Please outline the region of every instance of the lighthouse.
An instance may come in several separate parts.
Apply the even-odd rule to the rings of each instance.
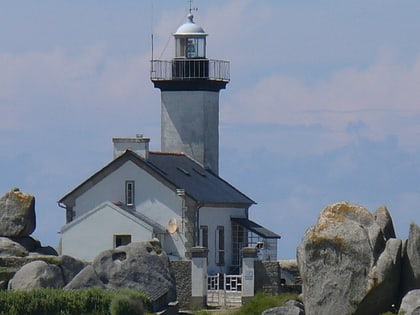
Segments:
[[[173,35],[175,43],[175,56],[170,60],[151,60],[151,79],[155,87],[160,89],[161,93],[161,152],[183,152],[209,170],[217,175],[219,166],[219,91],[225,88],[230,79],[230,66],[228,61],[208,59],[206,55],[206,45],[207,33],[194,21],[194,17],[190,9],[186,22],[179,27]]]

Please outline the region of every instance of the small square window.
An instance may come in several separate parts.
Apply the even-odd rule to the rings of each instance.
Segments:
[[[131,235],[114,235],[114,248],[121,246],[127,245],[131,243]]]

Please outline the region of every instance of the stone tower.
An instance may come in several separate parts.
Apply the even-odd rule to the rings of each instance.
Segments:
[[[180,26],[174,34],[175,42],[175,57],[171,60],[152,60],[151,71],[151,79],[155,87],[161,89],[161,151],[166,152],[183,152],[214,173],[218,175],[219,159],[219,96],[220,90],[225,88],[229,80],[229,62],[225,61],[207,59],[206,54],[206,38],[208,34],[198,25],[194,22],[194,18],[190,10],[185,23]]]

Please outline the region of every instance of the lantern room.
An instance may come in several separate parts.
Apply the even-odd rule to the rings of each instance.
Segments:
[[[190,12],[187,17],[187,22],[180,26],[174,34],[175,40],[175,58],[194,59],[206,59],[206,38],[208,34],[198,25],[193,21],[193,16]]]

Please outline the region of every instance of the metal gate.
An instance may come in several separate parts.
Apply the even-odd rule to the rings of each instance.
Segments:
[[[242,303],[242,275],[227,275],[218,273],[217,275],[208,276],[207,297],[207,306],[220,306],[229,307],[240,306]]]

